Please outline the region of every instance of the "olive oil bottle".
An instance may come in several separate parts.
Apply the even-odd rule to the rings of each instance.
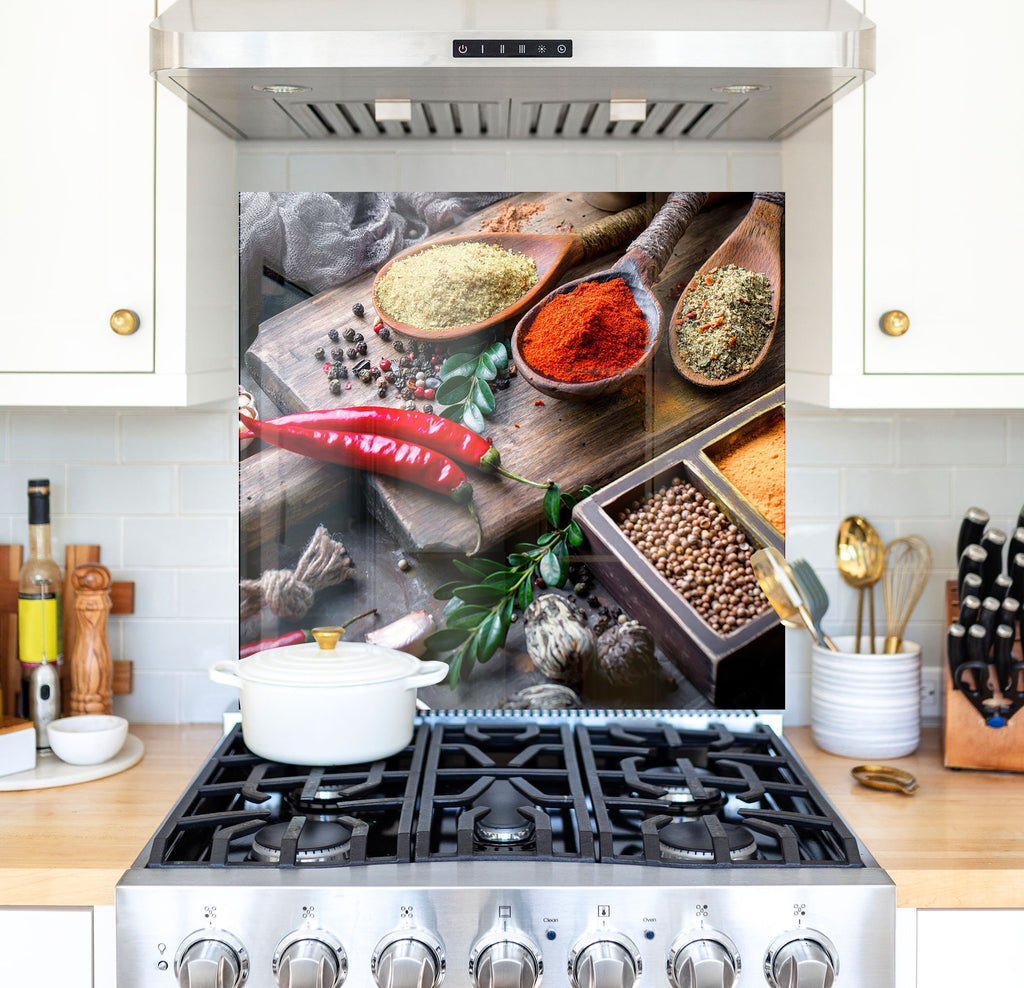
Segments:
[[[21,664],[22,686],[19,708],[21,716],[30,717],[31,679],[33,669],[42,664],[59,665],[62,660],[61,645],[61,570],[52,556],[50,522],[50,487],[48,478],[28,481],[28,555],[19,573],[18,614],[19,659]]]

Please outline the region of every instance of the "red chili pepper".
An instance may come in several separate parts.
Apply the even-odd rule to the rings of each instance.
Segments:
[[[456,422],[425,412],[380,406],[357,406],[297,413],[265,420],[272,424],[304,429],[323,429],[374,434],[412,441],[436,451],[465,466],[471,466],[485,473],[495,473],[537,487],[549,486],[524,479],[501,466],[499,451],[475,432]],[[244,433],[239,438],[248,438]]]
[[[310,632],[303,629],[286,633],[276,637],[261,640],[239,647],[239,657],[243,658],[261,651],[289,645],[302,644],[313,640]]]
[[[445,455],[422,446],[385,435],[304,426],[294,421],[267,420],[263,422],[241,415],[243,422],[261,439],[281,448],[327,462],[395,477],[451,497],[459,503],[470,503],[472,496],[472,488],[461,468]]]

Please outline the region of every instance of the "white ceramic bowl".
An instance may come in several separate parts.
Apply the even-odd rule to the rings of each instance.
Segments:
[[[65,762],[77,765],[90,765],[103,763],[115,756],[122,748],[127,738],[128,721],[120,716],[87,714],[59,719],[48,724],[48,739],[53,752]]]

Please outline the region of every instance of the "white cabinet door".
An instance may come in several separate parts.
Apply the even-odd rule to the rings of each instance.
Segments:
[[[44,4],[16,4],[0,34],[0,59],[11,95],[6,108],[2,172],[5,197],[0,259],[5,278],[4,303],[0,310],[0,372],[152,371],[154,366],[153,269],[154,205],[154,84],[148,75],[147,28],[155,7],[140,0],[52,0]],[[123,308],[138,314],[140,328],[130,336],[118,336],[110,327],[111,314]]]
[[[1024,200],[1018,179],[1024,171],[1024,106],[1020,99],[1020,40],[1024,35],[1024,5],[997,0],[979,0],[966,6],[956,0],[867,0],[866,13],[877,23],[877,74],[864,88],[865,306],[864,367],[866,374],[1024,374],[1024,310],[1018,297],[1024,262]],[[897,309],[910,317],[910,329],[901,337],[887,336],[878,326],[884,312]]]
[[[93,928],[91,907],[40,908],[0,908],[0,983],[13,986],[31,986],[35,988],[93,988]]]

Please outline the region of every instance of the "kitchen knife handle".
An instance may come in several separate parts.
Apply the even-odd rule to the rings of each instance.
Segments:
[[[1011,596],[1019,600],[1024,601],[1024,553],[1019,553],[1013,557],[1009,564],[1009,573],[1012,582],[1011,591]]]
[[[1012,629],[1016,626],[1020,613],[1020,602],[1015,598],[1008,596],[1003,599],[998,619],[998,625],[1009,625]]]
[[[1006,557],[1007,571],[1008,573],[1012,561],[1017,554],[1024,553],[1024,527],[1018,526],[1014,531],[1008,544]]]
[[[1004,695],[1008,695],[1011,687],[1010,672],[1012,660],[1011,651],[1014,643],[1015,631],[1011,625],[1001,624],[996,627],[994,662],[998,686]]]
[[[979,542],[984,530],[990,519],[989,513],[980,507],[969,507],[965,513],[959,530],[956,550],[958,562],[967,545]]]
[[[958,587],[958,595],[961,599],[965,576],[969,573],[973,573],[982,579],[981,590],[985,587],[983,572],[988,554],[984,548],[977,544],[970,544],[964,549],[959,558],[957,583]]]
[[[956,678],[957,669],[965,660],[965,645],[966,627],[960,623],[954,623],[948,628],[946,645],[947,653],[947,661],[954,689],[960,688]]]
[[[972,594],[968,594],[961,598],[961,602],[957,622],[967,628],[976,623],[980,614],[981,604],[981,598]]]
[[[984,699],[992,695],[988,677],[988,654],[987,633],[983,625],[979,623],[968,628],[966,650],[967,662],[962,664],[957,671],[957,681],[966,694]],[[965,669],[969,669],[974,677],[974,690],[969,690],[963,683],[962,674]]]
[[[981,609],[976,623],[985,629],[985,654],[989,655],[991,648],[1002,602],[991,596],[987,596],[982,602]]]
[[[982,575],[985,587],[991,588],[995,579],[1003,570],[1003,551],[1007,541],[1007,534],[1000,529],[989,528],[984,534],[980,543],[981,547],[986,550],[987,556],[983,566]]]
[[[1012,579],[1007,575],[1003,573],[999,573],[994,579],[989,589],[989,595],[1001,601],[1009,595],[1012,588]]]

